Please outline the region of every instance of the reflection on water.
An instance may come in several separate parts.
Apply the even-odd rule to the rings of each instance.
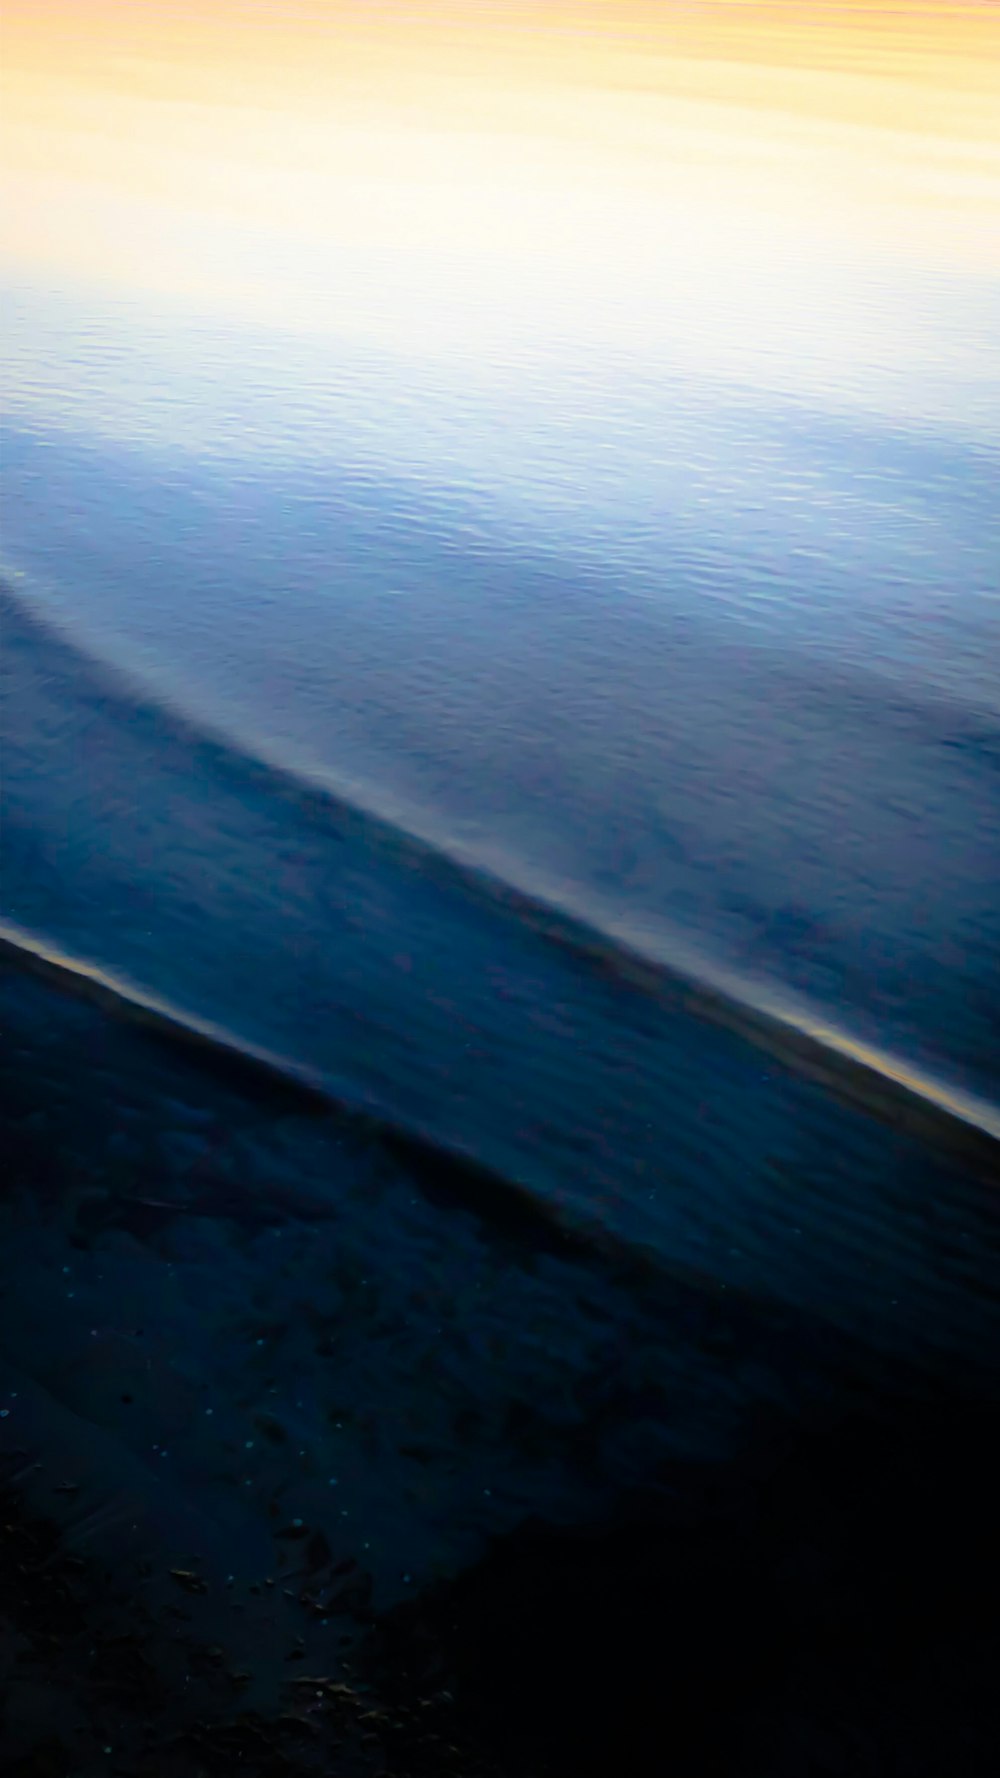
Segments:
[[[17,357],[5,465],[7,558],[22,586],[94,648],[136,670],[153,693],[230,732],[245,749],[326,779],[353,799],[654,951],[687,951],[810,1001],[817,1016],[974,1086],[992,1081],[1000,930],[996,907],[999,610],[994,575],[995,452],[948,427],[906,429],[652,371],[624,355],[598,369],[544,353],[517,363],[504,386],[494,365],[461,383],[442,364],[405,365],[380,353],[159,321],[132,303],[84,319],[70,300],[10,303]]]
[[[807,28],[785,8],[534,8],[392,7],[392,31],[335,4],[179,17],[172,8],[64,10],[55,35],[15,0],[6,61],[9,200],[5,569],[24,593],[163,700],[264,756],[648,950],[736,973],[758,996],[803,996],[812,1019],[980,1091],[995,1088],[1000,971],[996,521],[998,437],[997,264],[988,223],[998,190],[997,43],[984,8],[820,9]],[[145,894],[169,868],[170,811],[141,863]],[[90,934],[87,955],[123,967],[111,928]],[[221,868],[207,840],[204,879]]]

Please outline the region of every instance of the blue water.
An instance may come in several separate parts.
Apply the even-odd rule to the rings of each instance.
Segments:
[[[500,366],[393,361],[371,350],[214,329],[135,307],[24,292],[8,300],[10,415],[3,454],[5,563],[16,587],[100,655],[129,667],[160,698],[231,736],[245,751],[324,778],[359,804],[654,951],[739,970],[749,992],[792,993],[855,1034],[981,1092],[997,1087],[1000,984],[1000,673],[998,450],[985,436],[791,403],[634,363],[543,354]],[[93,934],[100,960],[119,965],[112,933]]]
[[[869,1338],[919,1340],[930,1302],[961,1304],[964,1252],[982,1203],[945,1180],[934,1157],[772,1053],[749,1017],[762,1010],[848,1054],[861,1042],[943,1095],[975,1094],[994,1124],[1000,1079],[1000,611],[996,575],[998,456],[988,437],[813,406],[617,362],[523,361],[504,367],[390,363],[386,357],[37,295],[9,303],[12,374],[3,467],[6,678],[4,921],[234,1041],[267,1049],[332,1089],[696,1274],[850,1319]],[[734,1017],[706,1018],[699,983],[721,992]],[[624,961],[639,956],[664,970],[637,988]]]

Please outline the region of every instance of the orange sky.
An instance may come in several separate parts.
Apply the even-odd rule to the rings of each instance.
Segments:
[[[824,301],[835,304],[840,328],[868,328],[870,306],[854,299],[871,267],[912,264],[987,278],[1000,267],[1000,5],[638,3],[634,0],[365,0],[5,0],[0,154],[5,171],[5,263],[22,274],[103,282],[298,325],[331,325],[401,338],[499,325],[585,333],[594,327],[671,328],[678,339],[697,336],[726,369],[726,318],[738,289],[741,328],[774,349]]]

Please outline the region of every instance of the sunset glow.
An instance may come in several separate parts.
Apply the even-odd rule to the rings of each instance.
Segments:
[[[356,332],[409,348],[493,334],[646,339],[735,375],[746,354],[831,376],[828,305],[837,304],[836,356],[901,350],[870,291],[910,266],[992,280],[1000,258],[1000,34],[995,6],[856,6],[603,4],[269,5],[86,4],[86,0],[19,0],[6,10],[5,43],[6,262],[19,277],[82,281],[222,308],[255,321]]]

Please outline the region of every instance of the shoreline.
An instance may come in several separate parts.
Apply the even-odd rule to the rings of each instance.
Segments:
[[[618,1756],[651,1778],[666,1749],[689,1771],[796,1778],[806,1756],[858,1778],[858,1746],[933,1778],[957,1721],[987,1749],[991,1662],[977,1616],[984,1533],[994,1502],[997,1345],[963,1367],[929,1365],[925,1351],[882,1354],[807,1314],[660,1272],[628,1279],[599,1252],[552,1251],[449,1199],[372,1124],[227,1067],[23,966],[0,969],[6,1045],[0,1056],[0,1104],[12,1167],[0,1203],[0,1478],[11,1568],[0,1625],[7,1635],[5,1750],[56,1778],[224,1776],[237,1764],[253,1778],[382,1778],[601,1778]],[[924,1685],[910,1649],[955,1642],[965,1678]],[[968,1258],[983,1289],[990,1257],[979,1248]]]
[[[242,1041],[167,1006],[98,968],[56,955],[33,936],[0,919],[0,959],[36,975],[62,991],[88,1000],[109,1016],[133,1024],[205,1057],[253,1089],[254,1083],[308,1111],[333,1112],[370,1126],[411,1165],[434,1167],[457,1183],[457,1198],[473,1204],[507,1230],[531,1228],[533,1237],[569,1251],[593,1249],[625,1274],[644,1275],[657,1270],[656,1258],[616,1236],[610,1228],[565,1211],[520,1182],[489,1167],[472,1154],[445,1146],[425,1132],[399,1124],[375,1104],[353,1103],[325,1083],[320,1073]],[[958,1160],[985,1184],[1000,1184],[1000,1139],[989,1126],[970,1125],[955,1109],[921,1097],[910,1083],[882,1082],[899,1088],[899,1111],[893,1116],[894,1098],[859,1089],[853,1094],[810,1062],[809,1051],[775,1041],[770,1052],[833,1091],[840,1085],[844,1099]]]
[[[627,936],[561,907],[543,892],[531,892],[405,827],[397,820],[358,804],[310,773],[241,751],[229,736],[147,696],[126,671],[87,651],[79,641],[35,615],[2,579],[0,592],[42,644],[78,654],[101,680],[100,694],[128,713],[205,752],[213,766],[253,786],[262,782],[320,827],[362,837],[365,846],[475,902],[514,916],[520,924],[594,973],[700,1021],[718,1026],[834,1093],[840,1100],[953,1155],[986,1179],[1000,1181],[1000,1105],[836,1027],[796,996],[779,997],[702,958],[696,968],[643,951]],[[122,1005],[129,1001],[196,1033],[205,1022],[99,967],[55,952],[15,921],[0,920],[0,941],[29,950],[74,974],[99,978]],[[278,1070],[337,1098],[336,1089],[322,1085],[322,1073],[279,1053],[271,1058]],[[207,1038],[252,1057],[261,1048],[217,1027]]]
[[[851,1104],[957,1158],[988,1182],[1000,1184],[1000,1109],[970,1095],[957,1093],[890,1061],[820,1041],[780,1018],[725,998],[710,986],[670,977],[662,967],[621,952],[617,972],[637,990],[656,996],[668,984],[693,1019],[704,1019],[730,1029]],[[366,1116],[385,1117],[382,1109],[360,1103],[351,1106],[321,1075],[290,1058],[271,1053],[162,1002],[100,967],[58,954],[35,935],[0,917],[0,954],[60,985],[65,991],[86,996],[116,1016],[154,1027],[178,1042],[206,1048],[252,1075],[256,1070],[271,1086]],[[548,931],[546,935],[595,967],[607,959],[604,952],[577,933]],[[457,1162],[491,1171],[469,1154],[455,1152]],[[418,1142],[423,1139],[416,1131],[400,1131],[402,1137]]]

